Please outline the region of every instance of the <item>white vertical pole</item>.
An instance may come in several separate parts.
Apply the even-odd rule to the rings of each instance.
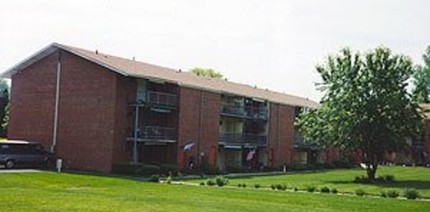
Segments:
[[[59,52],[57,65],[56,76],[56,84],[55,99],[54,118],[53,135],[51,148],[51,152],[54,152],[57,142],[58,123],[58,119],[59,101],[60,84],[61,68],[61,52]]]
[[[133,148],[133,162],[136,163],[138,162],[137,153],[137,144],[138,136],[139,122],[138,124],[139,118],[139,107],[137,104],[135,107],[135,118],[134,131]]]

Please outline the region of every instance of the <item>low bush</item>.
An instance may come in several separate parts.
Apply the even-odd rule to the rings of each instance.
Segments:
[[[412,188],[409,188],[405,190],[404,193],[404,197],[406,197],[408,199],[416,199],[420,197],[419,192]]]
[[[219,176],[215,178],[215,181],[217,185],[221,187],[228,184],[228,179],[225,178],[221,176]]]
[[[238,166],[230,166],[226,167],[227,172],[230,173],[241,173],[249,171],[245,168],[245,167],[237,165]]]
[[[207,179],[206,185],[211,186],[212,186],[216,185],[215,181],[214,181],[210,179],[208,181]]]
[[[200,182],[200,186],[205,186],[205,183],[204,182]]]
[[[317,188],[315,186],[311,185],[309,186],[307,186],[306,189],[308,192],[313,192],[317,191]]]
[[[177,165],[173,164],[160,164],[159,169],[160,167],[160,173],[166,175],[176,175],[178,169]]]
[[[362,189],[360,188],[355,190],[355,194],[358,196],[363,196],[367,193]]]
[[[276,185],[273,185],[272,183],[271,188],[273,190],[275,190],[276,189]]]
[[[399,196],[399,192],[395,190],[389,190],[386,192],[386,196],[390,198],[397,198]]]
[[[263,172],[269,172],[280,171],[280,169],[276,167],[270,166],[263,166],[262,169]]]
[[[112,172],[116,174],[133,175],[139,175],[150,176],[154,174],[161,174],[160,169],[160,167],[156,165],[145,164],[137,163],[117,163],[112,165]]]
[[[322,192],[320,193],[330,193],[330,189],[326,186],[322,187],[320,191]]]
[[[282,189],[282,191],[287,189],[286,185],[277,184],[276,187],[276,189],[281,191]]]
[[[219,167],[217,166],[210,165],[206,163],[205,163],[200,166],[201,174],[204,175],[217,175],[222,174]]]
[[[331,191],[331,193],[336,194],[338,193],[338,190],[336,188],[332,188]]]
[[[295,186],[293,190],[295,191],[297,191],[300,190],[296,187]]]
[[[256,184],[253,186],[257,189],[259,189],[261,187],[260,184]]]
[[[298,171],[305,170],[309,169],[308,165],[300,163],[295,163],[291,165],[291,169],[294,170]]]
[[[156,174],[152,175],[151,175],[148,181],[151,182],[159,183],[160,179],[159,175],[154,175]]]

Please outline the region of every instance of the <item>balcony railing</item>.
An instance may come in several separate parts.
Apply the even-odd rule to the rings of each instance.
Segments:
[[[177,95],[168,93],[152,91],[148,91],[147,94],[147,103],[152,105],[161,107],[170,108],[176,108],[178,103],[177,99]]]
[[[267,144],[267,136],[265,135],[250,134],[236,133],[230,133],[224,132],[226,133],[220,133],[219,136],[219,142],[222,143],[229,144],[242,145],[247,144],[252,145],[263,146]]]
[[[267,108],[261,107],[242,106],[228,105],[222,105],[221,108],[221,114],[226,115],[240,117],[245,118],[258,119],[262,119],[266,120],[268,115],[268,111]]]
[[[167,127],[151,126],[145,126],[140,128],[137,134],[138,139],[141,140],[175,140],[175,130],[176,129]]]

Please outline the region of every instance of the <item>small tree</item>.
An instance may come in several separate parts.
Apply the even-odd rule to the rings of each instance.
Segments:
[[[219,79],[223,78],[223,75],[221,73],[209,68],[210,69],[201,68],[197,68],[197,67],[192,69],[189,71],[197,75],[201,76],[205,76],[213,78],[217,78]]]
[[[428,46],[422,58],[424,63],[422,66],[417,66],[415,72],[413,76],[414,89],[413,90],[413,96],[416,101],[420,103],[429,103],[430,101],[429,94],[430,96],[430,46]]]
[[[322,83],[318,84],[320,90],[324,92],[320,108],[300,116],[298,122],[299,129],[305,138],[321,144],[330,145],[350,151],[360,150],[362,159],[367,168],[367,175],[370,180],[374,180],[378,165],[382,161],[385,151],[398,151],[405,150],[410,144],[410,140],[419,137],[422,124],[422,113],[418,105],[406,91],[407,81],[413,73],[412,62],[408,57],[397,55],[392,55],[390,50],[386,48],[378,48],[362,56],[357,53],[353,55],[349,49],[342,50],[341,54],[334,57],[330,56],[325,65],[316,67],[322,78]]]

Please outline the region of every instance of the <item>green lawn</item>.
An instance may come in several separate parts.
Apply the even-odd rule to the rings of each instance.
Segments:
[[[354,193],[357,188],[361,188],[369,194],[380,195],[381,191],[390,190],[397,190],[402,195],[405,188],[416,188],[424,198],[430,198],[430,168],[418,167],[409,167],[393,166],[391,167],[380,167],[377,172],[377,175],[394,175],[395,179],[395,182],[391,184],[381,184],[377,185],[365,184],[359,184],[351,182],[355,176],[365,175],[365,171],[359,169],[337,170],[331,170],[307,173],[293,173],[282,175],[261,177],[250,177],[229,179],[230,185],[245,184],[249,187],[258,184],[264,187],[269,187],[273,184],[283,184],[290,188],[296,187],[300,189],[304,189],[308,186],[314,185],[319,189],[324,186],[331,188],[336,188],[341,192],[350,193]],[[199,182],[203,180],[193,180],[193,182]]]
[[[0,211],[364,211],[427,211],[430,207],[430,202],[407,200],[334,195],[330,194],[318,194],[276,191],[265,189],[240,189],[233,187],[217,187],[161,184],[150,183],[118,178],[62,173],[44,172],[40,173],[0,173]],[[261,177],[262,182],[269,180]],[[256,178],[246,180],[258,180]]]

